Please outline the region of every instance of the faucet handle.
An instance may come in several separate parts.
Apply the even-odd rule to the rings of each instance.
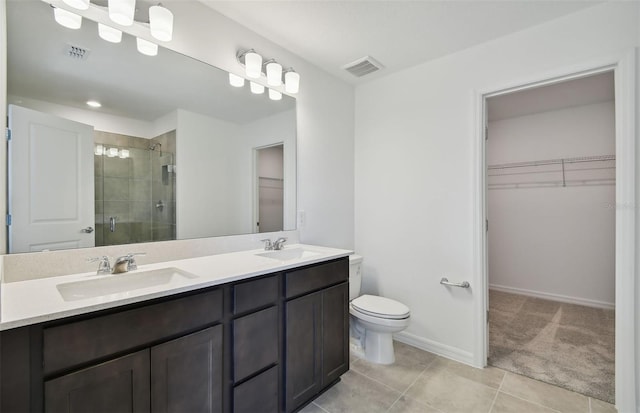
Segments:
[[[274,246],[271,240],[269,239],[264,239],[260,241],[265,243],[264,249],[267,250],[273,250]]]
[[[97,274],[107,274],[111,273],[111,267],[110,262],[108,256],[105,255],[101,257],[97,257],[87,258],[88,263],[89,262],[99,262],[97,270]]]
[[[128,266],[127,264],[128,271],[137,270],[137,265],[136,261],[134,257],[137,256],[144,256],[146,255],[145,251],[140,253],[131,253],[127,254],[128,262]]]

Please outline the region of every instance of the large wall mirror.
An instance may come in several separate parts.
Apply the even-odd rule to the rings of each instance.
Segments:
[[[296,229],[296,124],[295,99],[285,95],[278,101],[250,93],[249,88],[230,87],[227,72],[161,47],[156,56],[146,56],[136,51],[136,39],[124,33],[120,43],[110,43],[99,38],[97,23],[84,18],[80,29],[72,30],[55,23],[53,8],[43,1],[7,1],[7,100],[11,134],[8,157],[9,252],[26,252]],[[101,107],[88,107],[88,101],[100,102]]]

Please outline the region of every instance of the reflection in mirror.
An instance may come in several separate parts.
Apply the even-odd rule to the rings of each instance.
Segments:
[[[295,229],[296,172],[295,100],[285,95],[281,101],[270,101],[266,95],[252,95],[248,88],[230,87],[227,72],[161,47],[157,56],[144,56],[136,51],[135,37],[124,35],[120,44],[112,44],[99,38],[96,23],[85,18],[80,29],[70,30],[55,23],[51,6],[40,1],[8,1],[7,6],[7,98],[12,136],[9,151],[9,209],[12,221],[9,230],[9,252],[23,252],[239,234]],[[98,102],[101,107],[88,107],[88,101]]]

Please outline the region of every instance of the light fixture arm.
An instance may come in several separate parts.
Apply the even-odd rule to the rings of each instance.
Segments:
[[[245,58],[246,54],[251,53],[256,53],[255,49],[251,49],[245,50],[241,49],[237,51],[236,56],[238,62],[241,66],[245,67]]]

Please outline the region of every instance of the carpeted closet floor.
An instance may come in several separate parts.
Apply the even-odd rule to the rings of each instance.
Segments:
[[[493,366],[558,386],[614,404],[614,343],[615,311],[558,302],[508,293],[490,290],[489,328],[490,332],[488,364]]]

